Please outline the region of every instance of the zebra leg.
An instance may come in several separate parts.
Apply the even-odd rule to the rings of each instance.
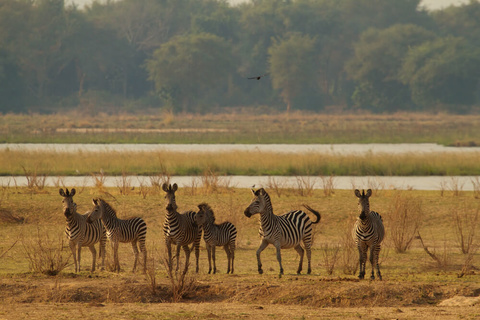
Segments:
[[[229,246],[229,244],[228,244],[224,246],[224,249],[226,253],[227,257],[228,264],[227,265],[227,274],[229,274],[231,269],[231,254]]]
[[[233,244],[230,248],[230,254],[231,266],[230,273],[233,274],[234,272],[234,265],[235,249],[235,245]]]
[[[210,274],[212,270],[211,259],[211,246],[207,244],[206,245],[207,252],[209,267],[208,274]]]
[[[196,273],[200,272],[199,271],[199,261],[200,249],[200,245],[202,233],[200,232],[199,232],[196,239],[195,238],[194,245],[195,249],[196,265]]]
[[[168,238],[166,241],[166,246],[168,258],[167,264],[168,263],[169,272],[173,271],[172,270],[172,262],[173,264],[172,257],[172,253],[171,242]]]
[[[216,266],[216,247],[217,246],[213,245],[211,247],[212,252],[213,268],[213,273],[214,275],[217,271]]]
[[[379,263],[378,264],[380,249],[380,245],[377,245],[374,251],[373,252],[373,256],[372,273],[372,278],[373,276],[373,270],[376,266],[377,271],[377,275],[380,281],[381,279],[382,281],[382,277],[380,272]]]
[[[311,274],[311,248],[309,246],[305,246],[307,247],[305,248],[307,256],[308,264],[307,274]]]
[[[94,272],[95,271],[96,263],[96,250],[94,244],[92,244],[89,248],[92,254],[92,265],[91,272]]]
[[[134,263],[133,267],[132,272],[135,273],[138,260],[139,252],[137,245],[137,241],[132,241],[132,247],[134,254]]]
[[[258,270],[259,274],[263,274],[262,265],[260,255],[263,250],[267,247],[269,243],[265,240],[262,240],[261,244],[259,248],[256,253],[257,258]]]
[[[119,273],[120,271],[120,266],[118,253],[118,249],[119,245],[118,241],[113,241],[112,244],[113,253],[114,263],[114,271]]]
[[[187,246],[189,245],[185,245],[184,247],[183,245],[184,252],[185,250],[186,260],[183,274],[186,274],[188,270],[189,264],[189,260],[191,251],[189,247]]]
[[[299,243],[298,245],[294,247],[294,248],[300,256],[300,258],[299,265],[297,270],[297,274],[300,274],[302,270],[303,266],[304,250]],[[310,273],[311,270],[310,269],[308,273]]]
[[[143,264],[144,268],[143,269],[143,273],[146,274],[147,266],[147,252],[145,242],[145,240],[141,240],[140,243],[140,250],[143,254]]]
[[[177,273],[179,269],[179,262],[180,264],[179,258],[180,260],[180,255],[181,245],[177,244],[176,259],[176,264],[177,262],[176,269]],[[188,250],[184,252],[188,253],[187,252]],[[188,247],[186,248],[188,249]],[[185,250],[185,248],[183,249]]]
[[[82,247],[81,243],[77,243],[77,256],[78,268],[78,272],[80,272],[81,268],[81,251]]]
[[[101,263],[100,270],[105,270],[105,264],[106,246],[106,237],[105,237],[100,240],[99,255],[100,258],[101,256]]]
[[[277,260],[279,263],[280,271],[280,275],[283,275],[284,273],[283,267],[282,264],[281,252],[281,248],[280,244],[277,244],[275,245],[276,249]]]
[[[77,271],[77,253],[76,244],[72,241],[70,241],[69,244],[69,246],[71,250],[74,262],[75,272],[74,270],[75,274]]]
[[[364,244],[360,244],[358,245],[359,257],[359,279],[364,279],[365,273],[365,269],[367,249]]]

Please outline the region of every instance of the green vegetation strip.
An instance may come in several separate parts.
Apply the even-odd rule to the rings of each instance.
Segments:
[[[480,115],[467,115],[401,113],[389,115],[349,114],[333,115],[295,112],[288,114],[257,114],[243,113],[198,115],[165,113],[157,115],[138,115],[124,114],[110,115],[101,113],[95,116],[73,111],[68,113],[47,115],[35,114],[30,115],[10,114],[0,115],[0,143],[139,143],[216,144],[220,143],[239,144],[305,144],[368,143],[436,143],[442,145],[464,145],[471,146],[480,145]]]
[[[281,175],[285,176],[302,175],[316,175],[359,176],[372,175],[383,176],[480,175],[479,152],[450,153],[402,154],[330,155],[314,153],[296,154],[238,151],[217,153],[195,152],[79,152],[75,153],[8,150],[0,154],[0,175],[44,175],[67,176],[89,175],[101,171],[107,175],[154,175],[158,174],[179,175]]]

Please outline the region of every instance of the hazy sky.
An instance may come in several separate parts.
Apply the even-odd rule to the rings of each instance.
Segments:
[[[423,0],[422,3],[423,4],[429,9],[440,9],[446,7],[450,5],[457,5],[470,2],[468,1],[470,0]],[[81,6],[92,3],[95,0],[66,0],[65,3],[73,2]],[[249,0],[229,0],[232,4],[244,2]],[[101,3],[102,0],[100,0]]]

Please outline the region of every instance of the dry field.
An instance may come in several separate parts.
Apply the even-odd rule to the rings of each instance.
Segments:
[[[98,186],[94,188],[78,188],[74,198],[81,213],[91,209],[91,197],[102,197],[114,207],[120,217],[141,216],[147,223],[148,273],[131,274],[132,257],[130,244],[120,245],[120,260],[123,270],[119,274],[108,271],[111,264],[111,250],[107,245],[107,271],[88,272],[92,257],[87,247],[82,250],[82,271],[74,275],[71,256],[63,232],[65,222],[58,188],[32,189],[21,187],[4,187],[0,189],[0,319],[190,319],[257,319],[261,317],[284,319],[418,319],[428,317],[432,319],[477,319],[480,315],[479,201],[475,193],[458,190],[432,191],[401,191],[376,188],[371,199],[371,209],[380,212],[384,219],[387,234],[380,258],[383,281],[357,280],[357,256],[352,246],[350,232],[358,207],[352,190],[296,190],[268,189],[277,215],[300,207],[305,203],[321,212],[322,219],[315,229],[315,242],[312,257],[312,275],[295,275],[298,258],[293,250],[282,250],[285,275],[280,278],[273,248],[268,248],[261,254],[265,272],[262,276],[257,273],[255,252],[259,244],[257,215],[249,219],[242,214],[252,198],[248,189],[221,188],[181,188],[177,193],[178,210],[195,210],[198,204],[205,201],[213,207],[218,222],[229,220],[237,226],[238,233],[234,275],[226,275],[226,256],[222,249],[217,249],[217,266],[219,274],[209,275],[206,253],[202,244],[199,275],[190,270],[183,282],[180,275],[168,276],[164,265],[165,253],[162,231],[165,208],[164,192],[153,186],[143,189],[123,190]],[[56,275],[48,275],[37,270],[39,265],[51,271],[61,271]]]

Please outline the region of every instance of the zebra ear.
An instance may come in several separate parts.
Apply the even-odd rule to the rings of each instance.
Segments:
[[[64,190],[61,188],[59,189],[59,193],[62,197],[66,197]]]
[[[172,189],[175,193],[176,190],[177,192],[178,186],[175,182],[172,187]]]
[[[70,196],[74,197],[73,196],[75,195],[76,191],[73,187],[70,192]]]
[[[256,195],[256,192],[252,187],[251,191],[253,195]]]
[[[354,192],[356,196],[356,197],[360,198],[361,196],[360,191],[357,189],[356,188]]]
[[[257,194],[260,195],[265,195],[266,193],[265,189],[263,188],[259,188],[261,189],[257,190]]]
[[[167,183],[163,183],[162,188],[164,192],[168,192],[168,187]]]
[[[95,206],[98,205],[98,200],[94,198],[95,199],[92,199],[93,206],[94,204]]]
[[[368,189],[366,195],[368,197],[370,197],[372,194],[372,190],[370,189]]]

